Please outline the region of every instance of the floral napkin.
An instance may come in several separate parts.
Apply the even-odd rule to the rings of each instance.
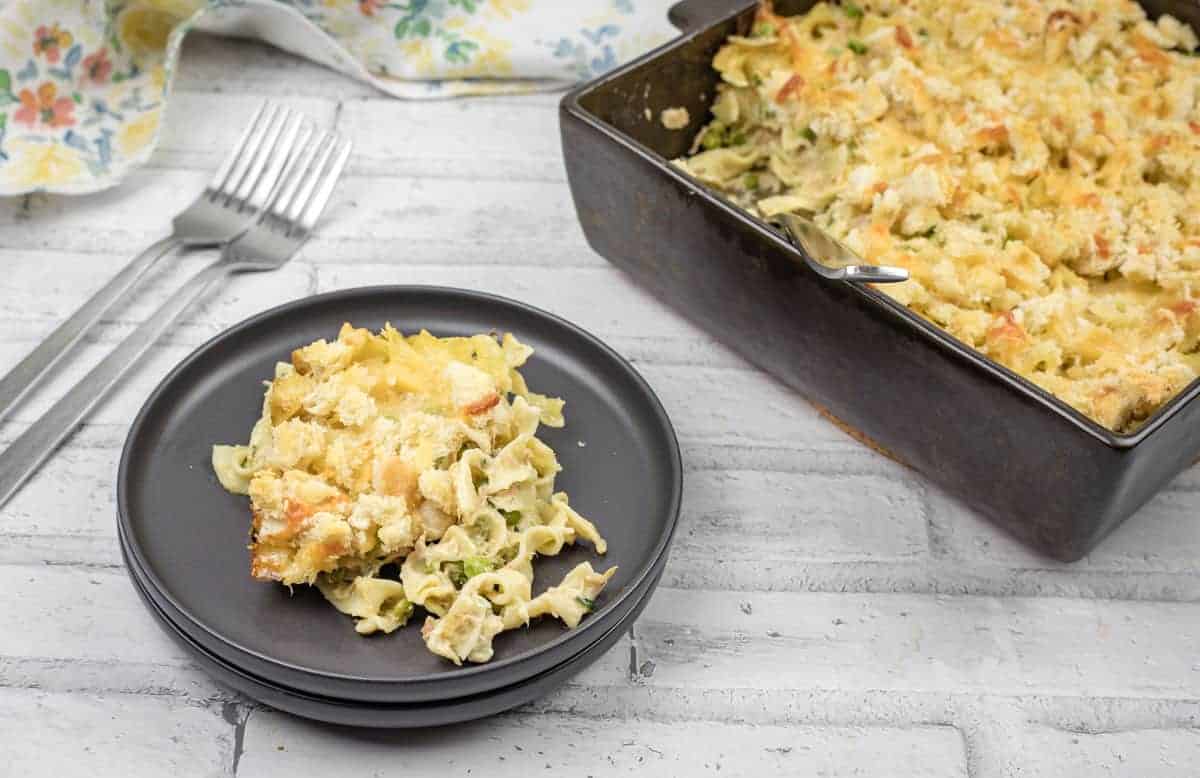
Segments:
[[[84,193],[111,187],[150,156],[156,144],[183,36],[192,29],[245,37],[255,37],[365,81],[398,98],[431,98],[530,91],[558,87],[596,75],[668,39],[666,12],[671,0],[10,0],[0,8],[0,196],[36,191]]]

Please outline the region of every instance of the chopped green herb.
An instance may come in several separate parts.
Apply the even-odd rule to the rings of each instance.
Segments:
[[[918,28],[918,35],[922,37],[928,37],[929,33],[926,28]]]
[[[751,31],[751,37],[769,37],[775,35],[775,28],[773,24],[766,22],[761,22],[754,25]]]
[[[726,145],[733,146],[743,145],[746,141],[746,137],[745,133],[739,130],[728,135]]]
[[[518,525],[522,519],[522,515],[520,511],[507,511],[501,510],[500,513],[504,517],[508,527],[514,527]]]
[[[920,232],[921,237],[927,238],[932,238],[936,231],[937,227],[938,226],[934,225],[927,230],[921,233]]]
[[[847,2],[843,4],[842,8],[847,17],[854,19],[861,19],[865,13],[862,8],[852,2]]]
[[[853,52],[859,55],[863,55],[867,53],[868,47],[860,41],[854,40],[848,40],[846,46]]]
[[[806,127],[802,132],[802,136],[811,144],[815,144],[817,140],[817,135],[814,130],[810,127]]]
[[[748,173],[744,180],[745,185],[748,189],[757,190],[759,185],[759,178],[757,174],[753,173]]]
[[[483,557],[469,557],[463,561],[463,572],[466,578],[469,579],[481,574],[494,570],[494,564],[490,559]]]
[[[592,599],[581,595],[576,597],[577,601],[587,610],[589,611],[593,610],[595,606],[595,601]]]
[[[464,570],[464,566],[462,562],[455,561],[453,562],[448,562],[444,564],[444,571],[455,586],[460,588],[468,579]]]

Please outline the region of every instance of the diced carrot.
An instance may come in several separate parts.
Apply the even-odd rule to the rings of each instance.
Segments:
[[[775,97],[776,103],[781,103],[793,96],[804,86],[805,82],[801,75],[795,74],[790,77],[784,85],[780,88]]]
[[[462,408],[466,414],[471,415],[482,413],[494,407],[499,403],[500,399],[498,394],[494,393],[484,398]]]

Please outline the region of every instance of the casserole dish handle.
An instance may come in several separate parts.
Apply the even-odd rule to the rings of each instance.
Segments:
[[[668,19],[671,24],[685,34],[704,28],[735,11],[741,3],[732,3],[728,0],[681,0],[670,7],[668,11]]]

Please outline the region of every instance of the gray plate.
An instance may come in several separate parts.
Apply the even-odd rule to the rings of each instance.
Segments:
[[[480,293],[431,287],[373,287],[327,294],[282,306],[235,326],[196,350],[163,380],[135,419],[123,452],[118,479],[119,522],[130,555],[149,589],[195,643],[270,682],[313,695],[388,703],[415,703],[476,694],[513,685],[553,668],[603,636],[628,614],[620,604],[638,589],[665,554],[676,523],[682,483],[679,453],[671,423],[650,389],[627,362],[595,338],[559,318],[520,303]],[[496,659],[484,665],[457,668],[427,652],[415,627],[364,639],[313,590],[299,586],[291,596],[284,587],[250,579],[246,547],[249,513],[247,500],[222,491],[208,463],[213,442],[243,442],[261,407],[261,381],[296,347],[321,337],[333,338],[343,321],[377,329],[388,321],[407,333],[423,327],[438,335],[459,335],[491,330],[511,331],[537,351],[523,371],[534,390],[567,398],[567,427],[543,435],[559,454],[564,470],[557,484],[572,495],[572,504],[597,522],[610,544],[604,559],[583,545],[537,562],[537,588],[554,582],[579,561],[620,567],[591,615],[574,631],[548,619],[498,637]]]
[[[546,695],[596,661],[619,640],[642,612],[662,572],[662,564],[655,567],[642,595],[630,598],[628,613],[613,627],[573,657],[517,684],[482,694],[436,702],[409,704],[360,703],[308,694],[283,687],[252,675],[207,651],[190,638],[160,607],[145,589],[136,573],[130,576],[135,589],[165,632],[185,649],[209,675],[219,682],[272,707],[299,716],[329,723],[369,728],[416,728],[441,726],[490,716],[532,701]],[[131,573],[137,566],[129,560],[127,548],[122,540],[122,550]]]

